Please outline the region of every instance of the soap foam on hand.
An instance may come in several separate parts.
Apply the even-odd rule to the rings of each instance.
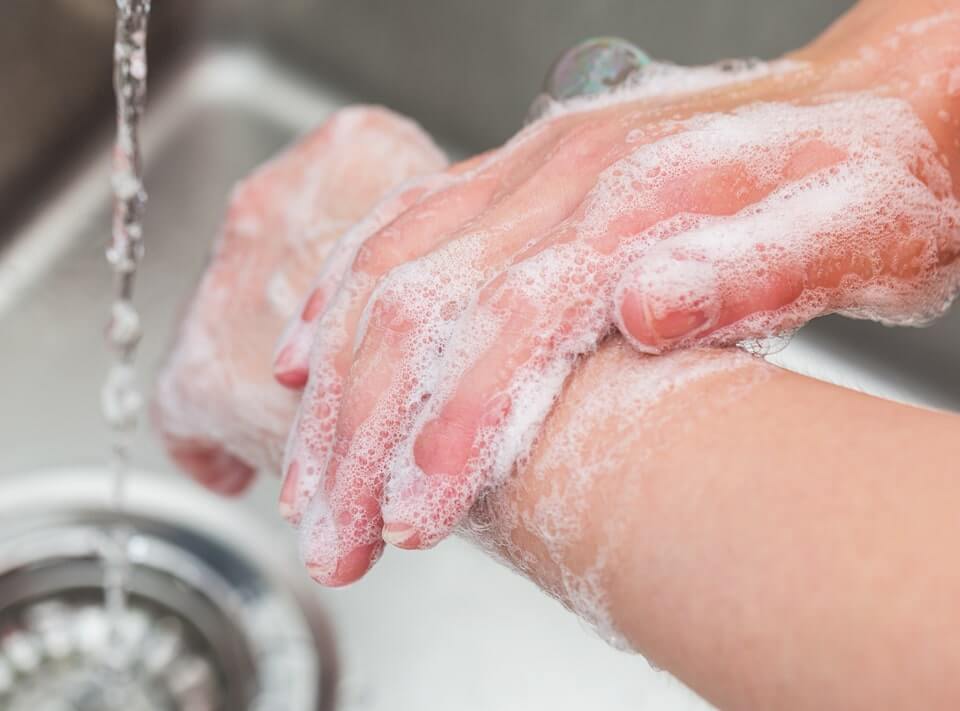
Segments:
[[[904,102],[859,95],[798,112],[820,112],[809,144],[822,153],[825,145],[842,153],[842,159],[772,193],[766,199],[729,217],[713,219],[649,249],[621,278],[614,303],[621,304],[633,296],[632,311],[644,310],[647,324],[674,312],[695,310],[705,315],[700,330],[665,346],[676,347],[696,343],[722,345],[791,328],[829,311],[896,324],[921,324],[941,314],[957,291],[959,278],[953,260],[958,250],[958,204],[951,194],[950,176],[922,124]],[[628,336],[642,335],[644,340],[633,339],[636,348],[657,352],[657,334],[630,327],[625,307],[617,312],[621,329]],[[799,131],[780,107],[751,108],[755,120],[780,124]],[[748,313],[743,308],[757,302],[757,294],[763,294],[768,308]],[[866,131],[846,120],[851,114],[862,118]]]
[[[377,386],[352,393],[369,413],[334,434],[348,368],[334,372],[326,349],[327,375],[309,386],[288,452],[289,469],[303,476],[300,452],[311,451],[308,484],[298,489],[297,500],[309,498],[327,475],[302,529],[302,554],[320,580],[360,547],[377,547],[380,491],[390,540],[415,547],[435,543],[461,520],[479,491],[504,480],[526,453],[566,376],[580,357],[591,352],[615,324],[632,333],[618,308],[631,288],[650,296],[641,306],[655,315],[678,302],[705,306],[710,343],[729,343],[764,330],[795,326],[830,308],[897,323],[925,320],[939,313],[956,291],[957,204],[929,132],[906,101],[867,93],[848,93],[812,100],[805,105],[760,101],[732,111],[663,121],[655,139],[649,130],[603,172],[574,214],[510,261],[499,262],[477,246],[495,240],[484,231],[454,237],[437,250],[389,272],[376,285],[350,273],[321,321],[342,325],[357,308],[357,294],[369,295],[351,355],[364,352],[372,330],[380,345],[373,348]],[[750,285],[772,289],[776,296],[769,309],[747,319],[735,307],[751,298]],[[818,279],[838,253],[855,264],[835,285]],[[537,138],[560,114],[527,129],[504,153]],[[727,269],[731,277],[718,281],[714,266]],[[629,90],[603,101],[627,101]],[[698,86],[708,85],[718,74],[713,70]]]
[[[944,228],[957,222],[957,204],[941,190],[949,181],[921,124],[902,101],[854,96],[819,106],[759,105],[727,115],[699,116],[682,132],[645,147],[608,168],[587,200],[573,241],[545,245],[537,254],[508,268],[483,304],[479,298],[463,312],[441,357],[419,381],[437,384],[407,396],[410,403],[424,402],[408,437],[402,441],[382,476],[386,477],[385,520],[414,522],[423,542],[438,541],[464,513],[480,488],[503,480],[526,451],[559,388],[579,356],[590,352],[609,329],[622,279],[640,259],[650,281],[642,290],[673,302],[701,297],[703,286],[713,287],[721,303],[737,303],[751,285],[762,284],[766,275],[803,273],[805,266],[844,254],[864,261],[863,278],[847,277],[832,289],[799,290],[779,307],[713,332],[706,342],[728,344],[757,332],[798,325],[830,308],[856,303],[858,315],[900,322],[930,318],[956,290],[956,273],[938,273],[939,249],[931,235],[957,236]],[[416,459],[417,438],[431,423],[449,418],[445,411],[467,378],[478,380],[507,405],[507,416],[480,426],[462,477],[456,471],[424,473]],[[767,193],[758,202],[724,217],[680,212],[634,234],[621,234],[611,245],[619,221],[643,222],[666,206],[671,185],[693,173],[735,163],[746,167],[745,192]],[[777,189],[785,173],[813,140],[843,152],[844,160]],[[914,245],[911,265],[885,264],[891,239]],[[720,285],[690,266],[704,264],[731,268],[730,276]],[[505,333],[512,334],[510,347],[494,352],[496,363],[483,362],[494,342],[503,342]],[[489,374],[503,361],[514,369],[490,388]],[[913,174],[915,157],[925,156],[926,185]],[[850,125],[849,115],[863,116],[864,124]],[[897,268],[909,269],[907,281],[900,278]]]
[[[936,314],[956,291],[956,211],[937,145],[911,103],[897,98],[911,78],[921,87],[936,84],[901,64],[892,68],[889,85],[857,93],[857,69],[844,68],[845,81],[831,81],[801,62],[733,63],[727,67],[658,69],[650,83],[640,82],[612,94],[553,107],[551,117],[531,124],[505,147],[473,162],[470,170],[451,171],[452,184],[428,195],[363,244],[324,316],[313,351],[310,383],[288,451],[287,484],[295,520],[303,501],[315,496],[302,536],[303,555],[318,580],[343,584],[365,572],[363,558],[378,550],[381,502],[387,540],[406,547],[429,545],[443,536],[464,514],[477,492],[503,479],[528,448],[567,371],[616,326],[653,351],[705,340],[727,344],[759,328],[779,331],[826,310],[843,310],[885,320],[914,321]],[[554,200],[570,197],[584,173],[596,181],[568,214],[515,244],[528,217],[502,208],[539,173],[566,175],[564,190],[548,191],[532,211],[550,209]],[[489,247],[441,287],[449,303],[417,312],[418,293],[430,285],[429,254],[476,235]],[[496,176],[498,165],[512,162],[524,168],[491,206],[470,196],[481,178]],[[764,230],[791,232],[779,223],[792,217],[786,206],[800,195],[814,205],[783,248],[764,238]],[[650,343],[628,318],[632,280],[661,290],[631,304],[657,327]],[[657,317],[679,304],[703,310],[701,328],[665,329]],[[729,229],[730,271],[757,285],[727,283],[706,257]],[[412,246],[406,232],[412,223],[449,219],[450,204],[460,211],[450,224]],[[863,229],[844,214],[844,207],[861,198],[881,210]],[[910,200],[885,222],[882,211],[903,186]],[[703,91],[727,112],[709,111],[697,100]],[[356,267],[371,256],[387,266],[378,272]],[[862,176],[866,187],[859,195],[851,188]],[[349,557],[351,576],[336,572]],[[431,323],[437,313],[454,327]],[[320,398],[308,391],[325,380]],[[818,200],[837,191],[838,202]],[[745,259],[752,270],[734,270]],[[595,173],[598,153],[606,163]],[[836,261],[832,249],[847,251]]]
[[[337,112],[324,125],[254,172],[234,190],[222,233],[216,242],[212,262],[195,294],[156,390],[156,414],[169,448],[177,462],[204,483],[225,493],[234,493],[248,483],[255,470],[279,471],[286,434],[296,411],[297,395],[272,381],[270,369],[273,345],[287,319],[294,315],[308,284],[326,257],[336,260],[335,239],[402,181],[444,168],[446,158],[413,122],[378,107],[352,107]]]

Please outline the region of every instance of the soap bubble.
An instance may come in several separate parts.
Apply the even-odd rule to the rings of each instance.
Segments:
[[[601,94],[619,86],[636,76],[641,69],[651,63],[650,57],[626,40],[609,37],[587,39],[567,50],[556,60],[547,74],[541,94],[535,99],[528,115],[528,120],[532,121],[545,114],[553,102],[561,102],[574,98]]]
[[[553,65],[547,75],[542,91],[558,101],[605,92],[624,83],[631,76],[651,62],[650,58],[641,50],[625,40],[614,38],[594,38],[585,41],[566,51]]]

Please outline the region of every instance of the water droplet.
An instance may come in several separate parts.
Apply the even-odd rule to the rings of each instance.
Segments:
[[[124,350],[131,348],[137,344],[142,334],[139,314],[130,302],[125,300],[119,300],[112,305],[110,322],[107,334],[109,345],[114,348]]]
[[[127,430],[136,426],[138,415],[142,405],[142,397],[136,385],[134,369],[130,365],[116,364],[110,370],[101,393],[101,403],[104,416],[109,425],[118,430]]]

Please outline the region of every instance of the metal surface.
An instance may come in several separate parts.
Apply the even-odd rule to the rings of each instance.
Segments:
[[[326,711],[333,699],[334,651],[318,604],[304,593],[305,585],[291,556],[277,555],[258,531],[260,523],[236,515],[226,504],[176,479],[137,477],[127,493],[126,513],[122,518],[108,508],[113,481],[107,470],[68,469],[26,475],[5,483],[0,520],[0,707],[18,710],[35,709],[153,711]],[[126,609],[107,610],[102,587],[107,548],[116,547],[116,529],[122,526],[129,563]]]

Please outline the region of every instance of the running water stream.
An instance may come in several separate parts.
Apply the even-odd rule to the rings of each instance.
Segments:
[[[141,334],[140,318],[132,299],[137,268],[143,253],[143,231],[142,220],[147,198],[143,183],[143,166],[138,129],[146,105],[147,67],[146,45],[150,0],[116,0],[117,9],[113,80],[116,97],[117,134],[113,157],[112,185],[114,201],[111,241],[106,254],[114,279],[112,306],[106,340],[112,359],[102,392],[102,411],[111,432],[109,459],[113,478],[112,504],[117,512],[123,512],[124,492],[129,474],[131,439],[137,428],[143,398],[136,384],[135,353]],[[111,624],[113,637],[111,666],[123,671],[126,655],[122,642],[121,625],[127,606],[127,582],[129,566],[127,551],[129,531],[122,524],[113,529],[101,549],[104,566],[105,604]]]

